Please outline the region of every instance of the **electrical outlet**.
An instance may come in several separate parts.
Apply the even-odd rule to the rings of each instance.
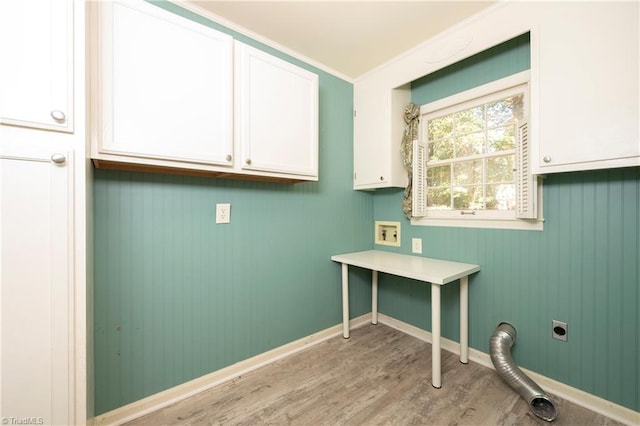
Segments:
[[[420,238],[412,238],[412,252],[414,253],[421,254],[422,252],[422,239]]]
[[[555,320],[552,320],[552,337],[555,339],[566,342],[568,339],[568,327],[567,323]]]
[[[218,203],[220,204],[216,204],[216,223],[219,224],[230,223],[230,211],[231,205],[228,203]]]

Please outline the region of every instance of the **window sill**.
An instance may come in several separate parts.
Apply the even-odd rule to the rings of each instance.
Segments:
[[[411,225],[422,226],[451,227],[476,228],[499,229],[528,230],[543,231],[544,219],[529,220],[513,219],[483,219],[469,218],[465,219],[441,218],[411,218]]]

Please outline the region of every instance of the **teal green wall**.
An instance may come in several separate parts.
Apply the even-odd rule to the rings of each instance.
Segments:
[[[423,237],[423,255],[481,264],[482,270],[470,279],[470,345],[487,353],[489,337],[498,321],[511,321],[520,333],[513,351],[516,361],[524,367],[635,410],[640,410],[640,353],[638,331],[640,303],[639,245],[640,168],[549,175],[544,184],[544,232],[450,228],[414,227],[401,215],[401,190],[388,189],[371,193],[352,190],[352,85],[166,2],[160,6],[228,33],[241,40],[320,74],[320,182],[292,185],[96,170],[94,183],[95,291],[95,402],[97,415],[339,323],[341,319],[340,267],[329,260],[330,254],[373,248],[373,220],[392,220],[402,222],[402,248],[375,247],[409,254],[411,237]],[[529,67],[527,42],[521,39],[453,68],[414,82],[414,102],[425,103]],[[430,330],[429,290],[421,283],[380,275],[380,311],[424,329]],[[351,267],[351,316],[357,316],[370,311],[369,273]],[[443,287],[443,335],[458,340],[458,285],[453,284]],[[569,323],[569,341],[564,343],[551,339],[550,325],[553,318]],[[229,225],[215,225],[215,203],[231,202],[233,219]]]
[[[402,190],[393,189],[377,191],[374,196],[374,220],[401,221],[402,247],[395,250],[380,245],[376,248],[411,254],[411,237],[423,238],[423,256],[481,264],[481,271],[470,278],[470,346],[488,354],[488,340],[499,321],[509,321],[518,329],[518,340],[513,350],[515,361],[523,367],[634,410],[640,410],[640,272],[640,168],[630,168],[549,175],[544,181],[544,231],[523,231],[412,226],[401,213]],[[528,68],[528,41],[523,37],[415,82],[412,93],[414,103],[423,104]],[[380,279],[380,312],[430,331],[430,292],[427,285],[383,274]],[[442,288],[443,335],[455,341],[459,339],[458,296],[459,285],[455,283]],[[551,339],[551,321],[555,319],[568,323],[568,343]]]
[[[372,194],[352,191],[353,85],[298,61],[292,61],[320,75],[320,182],[293,184],[268,183],[96,170],[94,183],[95,295],[94,317],[95,359],[95,414],[100,414],[340,323],[341,315],[341,267],[329,259],[332,254],[369,248],[373,245]],[[350,277],[351,312],[354,317],[370,311],[370,278],[364,271],[353,270]],[[231,203],[231,224],[215,225],[215,203]],[[181,10],[172,4],[162,4],[175,11]],[[270,49],[264,49],[286,59],[291,59]]]

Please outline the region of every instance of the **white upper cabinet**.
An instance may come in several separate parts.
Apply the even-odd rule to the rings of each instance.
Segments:
[[[36,0],[24,1],[11,0],[0,2],[0,50],[2,54],[2,66],[0,66],[0,123],[68,132],[73,132],[73,4],[71,0]]]
[[[318,179],[318,75],[259,50],[237,42],[230,36],[141,0],[114,0],[92,3],[91,73],[92,113],[91,156],[98,167],[154,171],[291,182]]]
[[[236,140],[241,150],[242,169],[257,170],[272,172],[282,172],[317,179],[318,171],[318,79],[317,75],[245,44],[236,41],[236,108],[237,130]]]
[[[405,126],[404,119],[404,110],[411,100],[411,82],[529,31],[532,22],[528,19],[514,19],[507,1],[492,7],[491,12],[479,14],[468,19],[360,77],[354,82],[354,189],[374,189],[392,187],[405,187],[408,182],[408,173],[403,164],[400,148]],[[520,16],[527,17],[532,15],[528,11]]]
[[[527,32],[531,34],[531,118],[529,130],[531,137],[532,171],[536,174],[632,166],[640,166],[639,83],[640,2],[499,2],[487,10],[464,21],[359,78],[354,84],[355,121],[354,126],[354,189],[371,189],[405,185],[402,161],[398,152],[402,135],[402,117],[404,108],[410,99],[405,90],[411,82]]]
[[[639,57],[640,53],[639,39],[640,4],[636,2],[559,2],[544,5],[550,10],[542,17],[539,29],[539,124],[538,147],[534,158],[537,173],[545,173],[640,165]]]
[[[400,148],[404,127],[404,119],[401,112],[410,101],[410,86],[388,90],[381,90],[379,85],[366,81],[359,84],[354,85],[354,173],[353,177],[354,189],[372,189],[388,187],[403,187],[407,185],[408,179],[408,173],[402,161]]]
[[[94,99],[98,112],[99,129],[92,153],[93,158],[109,159],[109,154],[230,166],[233,161],[233,73],[232,66],[233,50],[232,37],[142,1],[109,1],[96,4],[99,9],[97,40],[98,64],[96,68],[98,84]]]

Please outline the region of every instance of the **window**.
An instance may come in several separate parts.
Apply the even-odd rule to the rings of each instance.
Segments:
[[[529,72],[523,72],[426,105],[421,106],[419,138],[414,147],[414,178],[413,223],[429,225],[488,227],[531,229],[542,229],[542,222],[537,220],[539,216],[537,179],[531,175],[528,160]]]

